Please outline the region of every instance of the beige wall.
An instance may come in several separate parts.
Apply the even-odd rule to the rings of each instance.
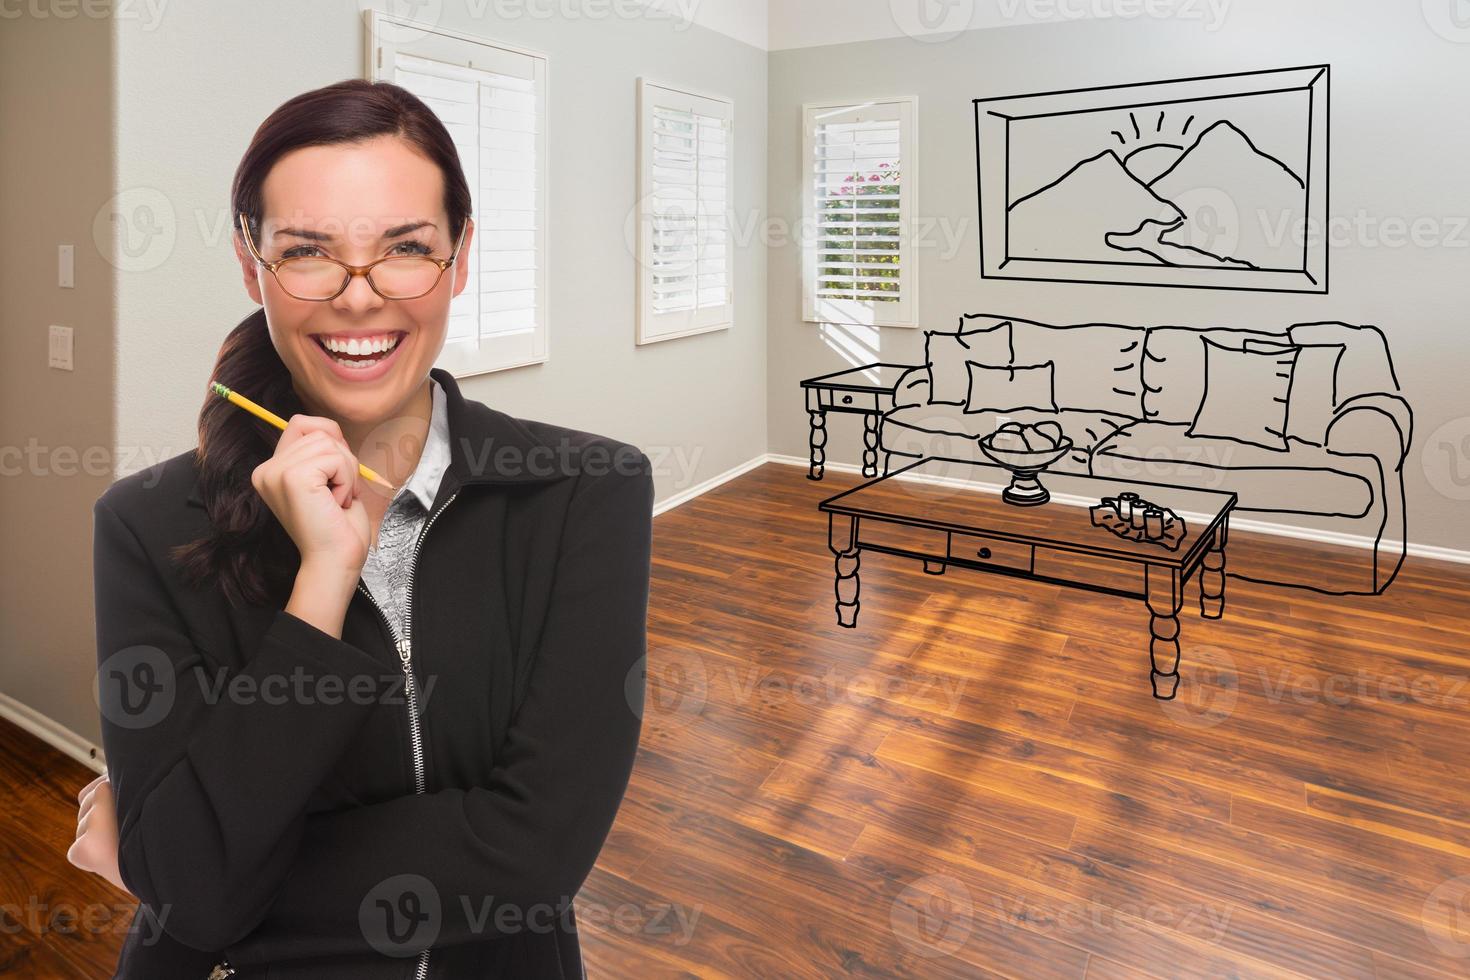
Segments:
[[[90,691],[96,662],[91,606],[91,504],[110,482],[115,415],[114,345],[116,337],[113,270],[94,240],[94,221],[114,186],[113,32],[106,18],[8,17],[0,20],[0,316],[6,356],[0,359],[0,535],[5,557],[0,563],[0,704],[19,703],[95,740],[97,707]],[[72,326],[76,343],[75,372],[47,368],[48,325]],[[75,288],[57,286],[57,245],[75,245]]]
[[[1332,319],[1380,325],[1388,339],[1402,385],[1415,411],[1415,442],[1405,468],[1410,541],[1469,551],[1470,458],[1470,407],[1465,380],[1470,363],[1470,199],[1465,162],[1470,152],[1470,121],[1461,104],[1470,86],[1470,31],[1436,33],[1418,2],[1237,0],[1214,31],[1206,20],[1129,18],[973,31],[944,40],[888,39],[770,53],[770,208],[773,219],[799,220],[802,103],[912,95],[918,97],[918,214],[936,224],[917,262],[920,329],[838,327],[801,322],[799,248],[773,247],[770,264],[768,373],[770,452],[806,457],[808,436],[799,380],[869,359],[910,364],[923,361],[923,329],[950,329],[965,312],[997,312],[1055,323],[1102,321],[1143,325],[1233,326],[1280,330],[1295,321]],[[979,271],[972,99],[1319,63],[1332,65],[1330,212],[1340,221],[1431,218],[1446,244],[1396,246],[1380,231],[1347,232],[1347,242],[1330,248],[1330,294],[1316,295],[983,280]],[[836,415],[828,418],[827,460],[858,465],[862,449],[860,416]]]

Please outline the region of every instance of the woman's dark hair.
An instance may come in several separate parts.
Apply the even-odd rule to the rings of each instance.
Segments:
[[[253,469],[272,455],[280,431],[211,393],[208,386],[199,416],[196,460],[201,494],[212,526],[207,536],[172,549],[185,580],[195,585],[218,584],[231,604],[278,605],[286,602],[299,558],[296,546],[250,482]],[[350,79],[297,95],[277,108],[259,125],[235,173],[231,189],[231,217],[244,211],[257,244],[263,213],[262,186],[273,165],[283,156],[303,147],[360,142],[381,136],[398,136],[438,166],[443,176],[444,207],[455,242],[471,212],[471,194],[453,140],[442,122],[422,100],[395,83]],[[245,318],[224,338],[210,379],[245,394],[285,418],[304,411],[289,372],[271,342],[263,307]]]

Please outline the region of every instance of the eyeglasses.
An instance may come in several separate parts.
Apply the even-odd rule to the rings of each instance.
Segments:
[[[272,274],[285,292],[297,300],[330,301],[345,291],[353,276],[362,275],[378,295],[389,300],[413,299],[425,295],[436,287],[445,270],[453,264],[463,243],[469,222],[464,223],[453,253],[446,259],[424,256],[406,255],[386,256],[362,266],[354,266],[326,256],[295,256],[267,262],[257,250],[250,233],[246,213],[238,213],[238,221],[251,256]]]

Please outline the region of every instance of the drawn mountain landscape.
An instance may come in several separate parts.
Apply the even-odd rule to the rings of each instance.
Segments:
[[[1007,208],[1007,253],[1013,257],[1057,261],[1145,264],[1228,270],[1302,270],[1304,253],[1296,230],[1307,212],[1307,182],[1286,164],[1258,148],[1247,133],[1224,118],[1189,136],[1188,131],[1195,118],[1191,115],[1177,135],[1164,133],[1164,113],[1158,113],[1157,131],[1143,136],[1136,113],[1129,113],[1133,148],[1124,131],[1112,131],[1119,144],[1076,162],[1046,185],[1011,202]]]

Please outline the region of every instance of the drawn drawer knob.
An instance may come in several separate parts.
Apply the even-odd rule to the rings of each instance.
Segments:
[[[852,401],[852,395],[848,394],[841,397],[844,404],[850,404]]]
[[[982,559],[989,559],[992,555],[991,549],[987,547],[981,547],[977,553],[978,557]]]

